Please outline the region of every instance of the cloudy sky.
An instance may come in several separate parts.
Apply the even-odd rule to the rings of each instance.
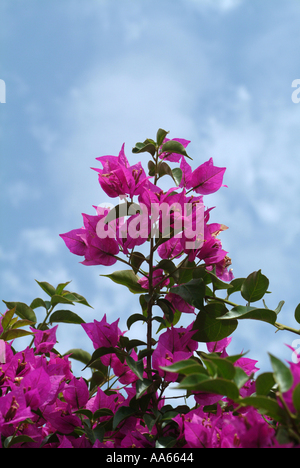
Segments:
[[[300,78],[300,2],[295,0],[65,0],[1,0],[1,51],[0,78],[6,83],[6,103],[0,103],[1,179],[0,299],[30,303],[35,296],[45,297],[34,280],[47,281],[55,285],[72,280],[71,289],[85,295],[94,309],[75,307],[75,311],[87,321],[101,318],[106,312],[109,322],[121,318],[120,327],[124,329],[128,315],[139,311],[138,298],[100,275],[123,267],[85,267],[79,263],[80,258],[69,253],[59,235],[82,225],[81,213],[95,214],[92,206],[105,202],[107,198],[98,185],[96,173],[90,169],[97,164],[94,158],[107,154],[117,155],[124,141],[127,156],[133,164],[137,159],[130,151],[136,142],[155,137],[158,127],[171,131],[169,136],[191,140],[189,151],[195,168],[212,156],[216,166],[227,167],[223,183],[229,186],[204,199],[206,206],[215,206],[211,218],[230,227],[222,236],[223,248],[229,252],[235,277],[244,277],[259,268],[271,280],[267,306],[274,309],[280,300],[286,300],[278,321],[296,327],[293,317],[295,307],[300,301],[299,279],[300,191],[300,105],[292,101],[292,81]],[[269,369],[268,351],[280,358],[291,359],[291,353],[283,343],[291,344],[298,337],[289,333],[277,332],[268,324],[247,321],[239,325],[229,349],[233,353],[250,350],[249,357],[257,359],[262,370]],[[73,326],[71,332],[62,327],[58,335],[60,352],[74,347],[93,349],[80,326]],[[136,327],[132,332],[142,334],[146,330]]]

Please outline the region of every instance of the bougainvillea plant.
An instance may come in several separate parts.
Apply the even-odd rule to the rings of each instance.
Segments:
[[[242,354],[228,355],[227,348],[241,319],[263,320],[278,329],[300,334],[300,331],[277,322],[277,317],[284,303],[280,302],[275,310],[268,309],[263,298],[268,291],[269,281],[259,269],[245,278],[234,278],[228,253],[223,247],[219,235],[228,228],[223,224],[210,222],[211,208],[205,205],[204,197],[223,188],[225,167],[215,167],[212,158],[193,169],[187,151],[190,141],[178,138],[169,139],[167,130],[159,129],[155,140],[150,139],[137,143],[133,149],[133,165],[126,157],[124,144],[117,156],[104,156],[97,158],[102,167],[95,168],[100,186],[107,196],[118,201],[110,206],[95,206],[93,215],[83,213],[83,226],[60,235],[70,252],[83,258],[81,264],[109,266],[119,263],[122,268],[104,276],[133,293],[133,300],[140,304],[140,312],[127,316],[127,329],[140,320],[146,333],[132,340],[118,327],[119,319],[111,322],[105,313],[89,324],[69,308],[77,303],[91,307],[84,297],[68,289],[69,282],[53,286],[47,282],[37,282],[48,298],[35,298],[30,305],[19,302],[4,301],[7,309],[0,318],[0,443],[3,448],[120,448],[176,449],[217,448],[300,447],[300,362],[285,363],[270,354],[271,371],[257,375],[257,362]],[[91,340],[94,348],[92,355],[79,347],[62,354],[56,349],[56,332],[60,322],[78,324]],[[90,368],[90,378],[73,375],[72,359],[82,362],[85,369]],[[15,343],[16,338],[29,335],[29,345],[18,352]],[[242,306],[232,301],[233,293],[241,295]],[[145,167],[135,159],[139,156],[149,159]],[[179,324],[183,316],[190,319],[188,327]],[[300,306],[295,309],[295,320],[300,323]],[[185,403],[177,405],[178,390]],[[206,352],[199,350],[199,343],[206,344]],[[177,389],[173,396],[169,396],[171,389]]]

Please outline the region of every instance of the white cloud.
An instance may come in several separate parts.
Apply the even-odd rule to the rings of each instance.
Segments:
[[[28,252],[39,254],[43,254],[47,256],[51,256],[58,253],[58,251],[60,244],[58,236],[54,236],[52,232],[47,228],[33,228],[31,229],[25,229],[21,232],[20,239],[20,247],[21,249],[25,248]]]
[[[242,4],[243,0],[188,0],[198,8],[210,8],[210,9],[222,12],[227,12],[236,8]]]
[[[122,58],[117,64],[108,68],[96,68],[86,73],[86,79],[71,88],[60,110],[60,135],[47,157],[48,173],[53,184],[63,191],[61,207],[65,206],[64,215],[69,216],[88,210],[92,210],[92,206],[106,201],[105,194],[101,191],[97,181],[97,174],[89,167],[102,167],[94,158],[106,154],[118,154],[124,141],[126,155],[132,162],[137,159],[131,154],[131,150],[137,141],[154,137],[159,126],[172,131],[172,136],[187,137],[195,130],[195,124],[188,112],[190,97],[188,89],[171,72],[169,66],[167,72],[147,72],[138,69],[137,62],[142,69],[148,65],[138,57],[127,57],[126,66]]]
[[[11,204],[15,208],[19,208],[26,202],[35,201],[40,199],[41,195],[40,190],[30,184],[25,182],[22,180],[17,180],[11,182],[6,188],[5,195],[7,202]]]

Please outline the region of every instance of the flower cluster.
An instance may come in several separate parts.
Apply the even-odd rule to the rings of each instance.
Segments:
[[[165,138],[158,149],[158,156],[161,161],[156,166],[160,176],[167,174],[175,176],[165,161],[180,162],[179,172],[180,176],[176,180],[177,185],[164,192],[157,184],[158,178],[155,174],[147,176],[140,162],[130,166],[123,145],[118,156],[104,156],[97,158],[104,168],[97,169],[100,186],[109,197],[114,198],[119,197],[124,203],[117,206],[119,211],[109,222],[106,217],[111,215],[109,208],[95,207],[96,215],[83,214],[83,227],[60,235],[71,252],[84,258],[83,265],[112,265],[117,262],[120,250],[128,256],[130,250],[147,242],[150,236],[167,237],[167,240],[159,245],[157,252],[161,259],[179,258],[185,253],[190,261],[203,261],[209,270],[215,267],[217,276],[228,282],[233,278],[232,271],[227,269],[231,262],[218,237],[219,233],[228,228],[222,224],[209,222],[211,208],[204,210],[203,203],[203,196],[218,191],[222,185],[225,168],[215,167],[211,158],[193,171],[184,154],[167,153],[163,150],[167,143],[173,142],[181,144],[181,150],[186,148],[190,142],[186,140]],[[190,195],[191,190],[196,193]]]
[[[106,390],[99,387],[94,395],[90,394],[87,383],[82,377],[77,378],[72,374],[69,356],[62,357],[51,351],[55,342],[56,327],[46,332],[35,331],[34,348],[27,348],[23,351],[14,353],[11,344],[6,343],[6,363],[0,365],[0,430],[2,443],[14,442],[14,447],[43,448],[154,448],[157,429],[153,422],[153,414],[151,404],[143,417],[134,408],[132,404],[136,396],[138,376],[113,353],[100,357],[103,364],[112,367],[115,376],[119,376],[119,382],[123,384],[123,388],[115,387]],[[231,409],[230,401],[225,397],[194,392],[193,397],[197,403],[193,409],[182,406],[170,413],[169,424],[164,433],[165,437],[171,436],[178,441],[174,448],[240,448],[273,447],[279,446],[275,436],[275,428],[253,408]],[[153,357],[153,373],[163,379],[165,387],[179,378],[178,374],[163,371],[161,367],[192,357],[199,344],[191,339],[193,334],[190,326],[186,328],[170,328],[160,335]],[[100,322],[96,321],[82,325],[96,350],[104,348],[120,351],[120,337],[124,335],[119,329],[116,322],[109,324],[104,316]],[[249,379],[240,390],[241,394],[250,394],[255,391],[252,376],[257,369],[253,360],[242,357],[234,363],[249,375]],[[219,342],[207,344],[207,349],[217,351],[224,360],[227,355],[226,349],[231,339],[225,339]],[[170,408],[164,397],[158,395],[157,411],[166,418]],[[127,411],[127,417],[116,428],[111,423],[120,410]],[[300,381],[300,364],[291,364],[295,387]],[[215,411],[210,412],[207,408],[215,400]],[[284,396],[286,404],[291,406],[289,393]],[[42,342],[47,355],[41,349]],[[136,360],[136,354],[132,353],[132,359]]]

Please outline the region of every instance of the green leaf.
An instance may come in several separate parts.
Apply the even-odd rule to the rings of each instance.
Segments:
[[[133,340],[129,340],[126,345],[126,349],[129,353],[130,350],[139,346],[146,346],[147,344],[146,342],[136,339],[131,339]]]
[[[79,316],[75,313],[71,311],[67,310],[57,310],[50,315],[49,322],[51,323],[55,322],[62,323],[81,324],[86,322]]]
[[[135,409],[130,407],[131,406],[121,406],[117,411],[114,416],[113,421],[113,430],[115,430],[119,424],[121,422],[136,413],[136,411]]]
[[[156,139],[157,145],[159,148],[162,144],[164,140],[169,132],[169,131],[164,130],[160,128],[159,129],[157,132]]]
[[[147,140],[144,143],[140,142],[136,143],[135,147],[133,148],[132,149],[132,153],[137,154],[137,153],[148,152],[153,156],[155,155],[156,149],[155,145],[153,143],[149,142],[148,143]]]
[[[146,259],[144,255],[145,254],[143,254],[139,252],[132,252],[131,256],[130,257],[130,263],[135,274],[137,273],[141,265]]]
[[[136,383],[136,398],[138,399],[143,396],[146,391],[150,388],[153,383],[153,381],[148,379],[144,379],[142,380],[138,380]]]
[[[54,306],[58,304],[67,304],[74,305],[72,300],[71,300],[64,296],[54,294],[51,298],[51,305]]]
[[[300,412],[300,383],[298,383],[293,390],[292,396],[293,404],[297,412]]]
[[[9,309],[13,309],[15,306],[15,313],[22,319],[30,320],[32,322],[36,323],[37,320],[34,312],[29,306],[24,303],[20,302],[9,302],[3,301]]]
[[[8,328],[11,321],[15,313],[15,307],[9,310],[4,314],[2,316],[1,324],[4,331]]]
[[[79,348],[73,348],[75,349],[71,349],[65,353],[64,352],[64,356],[66,355],[70,355],[70,358],[76,360],[85,364],[87,364],[89,363],[91,359],[91,354],[86,351]]]
[[[238,321],[233,319],[231,320],[226,320],[222,321],[218,319],[227,310],[224,304],[220,303],[210,303],[201,310],[198,314],[193,326],[193,330],[197,330],[191,339],[201,342],[210,342],[219,341],[224,338],[232,334],[238,325]]]
[[[148,163],[149,176],[153,177],[155,175],[156,171],[156,167],[155,163],[151,160],[149,160]]]
[[[179,277],[179,271],[177,267],[174,263],[174,262],[168,259],[163,259],[161,260],[160,260],[156,267],[156,268],[160,268],[164,270],[164,272],[168,274],[175,279],[176,283],[178,281]]]
[[[188,303],[193,306],[199,309],[203,308],[203,302],[205,294],[205,284],[202,278],[194,279],[186,283],[176,287],[170,288],[170,292],[177,294]]]
[[[202,278],[206,285],[212,283],[214,287],[215,290],[227,289],[231,289],[232,285],[230,283],[221,281],[214,273],[209,271],[205,269],[205,267],[201,265],[201,266],[196,268],[193,273],[193,277],[196,278]]]
[[[11,447],[16,444],[24,443],[28,442],[36,442],[35,440],[30,437],[26,435],[22,435],[18,436],[15,436],[17,437],[11,436],[7,437],[4,442],[4,447],[7,448]]]
[[[139,296],[139,300],[142,311],[143,314],[146,319],[147,316],[148,302],[148,295],[150,299],[150,296],[148,294],[144,294]]]
[[[241,290],[241,287],[245,280],[245,278],[234,278],[230,283],[231,287],[232,286],[229,290],[228,288],[228,297],[232,294]]]
[[[155,449],[161,449],[172,448],[177,443],[177,439],[171,436],[165,436],[167,437],[162,437],[157,440],[155,444]]]
[[[179,186],[181,182],[182,178],[182,170],[178,167],[173,169],[172,170],[172,177],[176,184],[176,186]]]
[[[93,416],[93,415],[92,411],[91,411],[87,409],[80,409],[76,411],[74,411],[74,414],[78,414],[86,416],[88,419],[92,420]]]
[[[243,283],[241,287],[241,294],[244,299],[249,302],[255,302],[259,300],[264,296],[267,291],[269,284],[269,279],[261,273],[261,269],[250,274]]]
[[[113,414],[114,414],[112,410],[108,408],[103,408],[96,410],[94,414],[93,415],[93,420],[95,420],[99,418],[99,417],[108,416],[113,416]]]
[[[159,177],[163,177],[165,175],[170,175],[173,179],[173,176],[172,171],[170,167],[165,161],[161,161],[158,165],[158,173]]]
[[[99,358],[105,355],[110,354],[118,354],[116,355],[120,356],[120,354],[124,354],[117,349],[119,348],[111,347],[103,347],[96,349],[93,353],[91,358],[89,362],[88,362],[83,370],[87,367],[91,367],[94,368],[94,366],[95,362],[99,360]]]
[[[130,356],[126,356],[126,358],[125,359],[128,366],[135,374],[141,380],[143,380],[144,366],[143,360],[137,361],[136,361]]]
[[[170,324],[174,323],[173,322],[175,309],[174,308],[174,307],[168,300],[164,299],[158,299],[157,302],[157,306],[159,306],[163,312],[165,317]]]
[[[167,372],[172,372],[186,375],[199,373],[204,374],[208,377],[208,374],[205,368],[199,363],[196,360],[192,359],[186,359],[188,360],[179,361],[169,366],[160,366],[161,369]]]
[[[233,380],[239,389],[243,387],[249,379],[249,377],[244,370],[239,367],[235,367],[235,374]]]
[[[226,396],[231,399],[236,400],[239,396],[239,390],[235,383],[229,380],[223,379],[221,378],[209,379],[203,374],[191,374],[182,380],[177,388],[181,388],[189,390],[202,392],[207,393],[211,393],[219,395]]]
[[[190,159],[191,159],[186,152],[185,148],[184,147],[180,142],[174,140],[170,140],[168,141],[162,145],[161,149],[161,153],[167,153],[172,154],[172,153],[184,155],[184,156],[189,158]]]
[[[276,323],[277,316],[276,312],[268,309],[262,308],[257,308],[249,306],[236,306],[229,311],[224,315],[218,318],[220,320],[237,319],[252,319],[266,322],[272,324]]]
[[[295,319],[300,325],[300,304],[298,304],[295,310],[294,317],[295,315]]]
[[[246,397],[242,399],[238,400],[238,403],[243,406],[251,406],[259,410],[259,412],[265,414],[269,416],[273,419],[280,422],[285,422],[285,413],[283,409],[279,405],[275,399],[264,396],[249,396],[251,397]]]
[[[71,281],[69,281],[67,282],[58,284],[57,288],[56,289],[56,293],[57,295],[61,295],[63,291],[68,284],[70,284]]]
[[[1,339],[7,341],[22,337],[31,335],[34,333],[25,330],[15,329],[10,329],[3,333],[2,332]]]
[[[203,359],[204,364],[207,365],[209,361],[211,361],[217,369],[217,374],[219,377],[223,377],[224,379],[228,379],[230,380],[234,378],[235,374],[235,368],[233,364],[225,359],[217,357],[209,356],[209,358],[207,359]]]
[[[43,299],[39,298],[35,298],[30,305],[31,308],[34,309],[39,307],[43,307],[47,310],[48,310],[46,302]]]
[[[180,268],[179,271],[179,275],[178,284],[182,285],[183,284],[187,283],[193,279],[193,274],[195,266],[195,262],[189,262],[186,258],[184,261],[179,264]]]
[[[16,329],[29,325],[34,325],[34,322],[31,321],[26,319],[17,320],[17,321],[11,325],[11,329]]]
[[[137,313],[130,316],[127,321],[127,325],[128,331],[131,328],[132,324],[133,324],[138,321],[142,321],[145,322],[146,320],[145,316]]]
[[[83,422],[85,433],[88,438],[93,445],[98,439],[101,443],[102,442],[104,437],[105,432],[105,428],[100,424],[93,429],[91,427],[91,422],[86,420]]]
[[[138,278],[136,274],[131,270],[120,270],[122,271],[117,271],[111,274],[105,275],[99,275],[110,278],[113,282],[126,286],[132,293],[136,294],[140,294],[145,293],[145,289],[142,288],[138,282]]]
[[[286,301],[281,300],[283,301],[280,301],[278,305],[274,310],[277,315],[279,314],[285,302]]]
[[[272,388],[275,384],[275,382],[274,377],[272,372],[267,372],[260,374],[256,379],[255,384],[256,394],[258,395],[267,396]]]
[[[278,385],[281,392],[282,393],[288,391],[291,387],[293,383],[293,377],[291,372],[289,368],[280,360],[269,353],[269,355],[274,373],[274,377],[275,381]]]
[[[204,381],[210,380],[207,374],[205,373],[196,373],[191,374],[188,374],[180,383],[176,388],[177,389],[183,388],[184,389],[192,391],[196,390],[197,387]]]
[[[75,292],[63,291],[63,296],[67,299],[71,301],[76,302],[89,307],[92,308],[93,308],[87,301],[83,296]]]
[[[160,331],[166,328],[170,328],[173,324],[174,327],[179,321],[181,317],[182,313],[176,309],[176,310],[172,318],[172,322],[167,321],[169,320],[164,320],[163,318],[155,317],[152,319],[159,321],[161,324],[158,329],[156,333],[158,334]],[[159,320],[160,319],[162,320]]]
[[[35,280],[37,283],[50,297],[56,294],[56,288],[47,282],[40,282],[36,280]]]

